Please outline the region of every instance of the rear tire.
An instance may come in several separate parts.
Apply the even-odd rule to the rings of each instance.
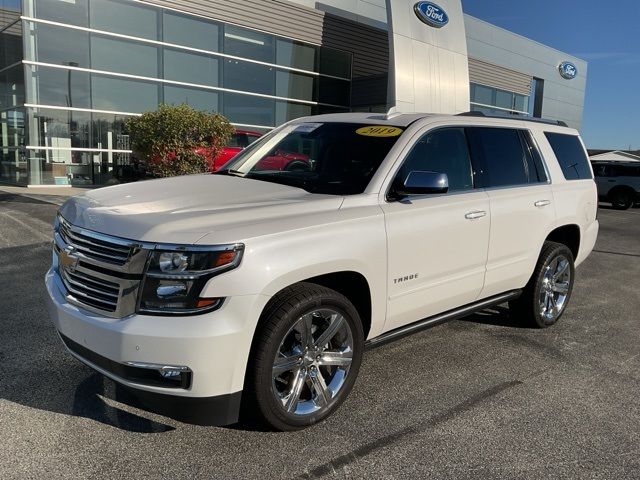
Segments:
[[[254,340],[246,384],[248,399],[248,407],[259,413],[261,419],[277,430],[288,431],[301,429],[321,421],[333,413],[346,398],[354,385],[361,362],[364,348],[364,334],[361,320],[357,311],[348,299],[336,291],[315,284],[299,283],[280,292],[266,307]]]
[[[626,210],[632,207],[634,203],[634,197],[633,193],[625,190],[618,190],[610,194],[610,199],[612,204],[615,209],[622,210]]]
[[[533,274],[520,297],[510,302],[509,305],[512,316],[517,320],[529,326],[540,328],[545,328],[555,324],[563,314],[570,299],[573,287],[575,275],[574,259],[571,250],[565,245],[548,241],[544,244]]]

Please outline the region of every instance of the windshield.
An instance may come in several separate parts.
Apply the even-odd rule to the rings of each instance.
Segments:
[[[333,122],[331,123],[303,123],[291,125],[259,139],[226,164],[217,174],[237,175],[242,177],[299,187],[313,193],[344,195],[350,195],[362,193],[385,157],[403,132],[402,128],[388,126]]]

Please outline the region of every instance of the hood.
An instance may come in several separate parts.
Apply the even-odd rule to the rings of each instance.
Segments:
[[[59,210],[65,219],[74,225],[98,232],[133,240],[163,243],[194,244],[205,235],[232,229],[236,232],[242,232],[242,225],[251,226],[254,233],[256,224],[294,216],[304,216],[312,213],[334,211],[340,208],[343,200],[341,196],[312,194],[298,188],[261,181],[230,176],[204,174],[139,182],[92,190],[85,194],[70,198]]]

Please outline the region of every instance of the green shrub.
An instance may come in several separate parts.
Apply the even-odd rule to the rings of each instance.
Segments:
[[[216,113],[210,113],[196,110],[186,104],[179,105],[160,105],[157,111],[145,113],[138,117],[127,119],[126,126],[131,138],[132,148],[137,157],[146,163],[150,173],[157,177],[166,177],[207,172],[213,160],[228,141],[235,129],[224,116]]]

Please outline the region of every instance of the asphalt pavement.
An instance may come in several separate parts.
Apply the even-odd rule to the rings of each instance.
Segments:
[[[307,478],[428,478],[441,479],[518,478],[640,479],[640,208],[622,212],[609,209],[600,210],[601,231],[595,251],[577,271],[577,280],[569,308],[557,326],[543,331],[518,327],[502,307],[433,328],[367,352],[354,391],[337,413],[320,425],[295,433],[272,433],[250,423],[221,428],[188,425],[141,410],[121,399],[113,384],[66,354],[45,311],[43,278],[50,261],[51,226],[57,207],[55,198],[0,193],[0,479],[47,478],[219,478],[284,479]]]

